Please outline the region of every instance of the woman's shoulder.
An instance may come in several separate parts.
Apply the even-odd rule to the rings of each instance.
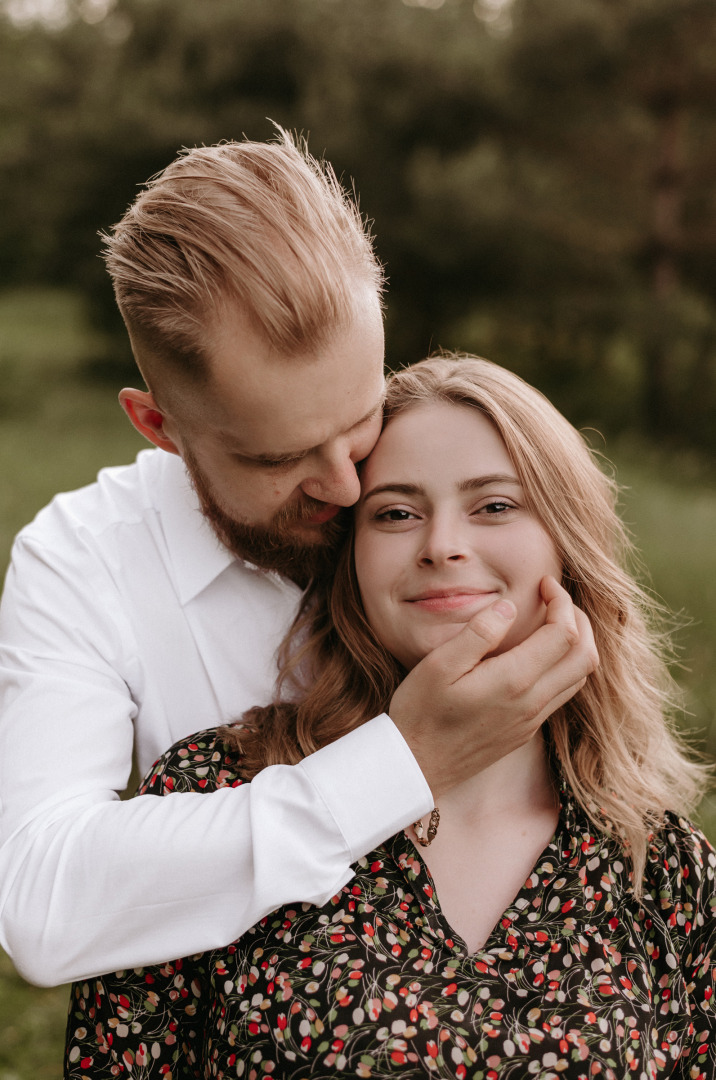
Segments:
[[[652,859],[666,857],[672,860],[680,854],[699,867],[713,866],[715,854],[713,846],[701,828],[693,821],[673,811],[667,811],[664,815],[663,823],[659,829],[655,830],[650,839],[650,855]]]
[[[671,903],[679,910],[692,906],[709,909],[716,918],[716,851],[700,827],[690,820],[674,812],[666,812],[661,828],[654,832],[650,840],[645,875],[648,883],[658,898],[662,908]]]
[[[200,731],[174,744],[157,760],[140,784],[137,794],[167,795],[176,792],[205,792],[227,787],[237,787],[245,782],[239,772],[241,756],[225,727],[215,727]]]

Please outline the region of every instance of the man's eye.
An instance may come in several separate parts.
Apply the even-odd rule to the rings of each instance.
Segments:
[[[298,463],[302,459],[298,458],[287,458],[283,459],[277,459],[273,460],[265,459],[254,460],[254,463],[261,468],[270,469],[287,469]]]

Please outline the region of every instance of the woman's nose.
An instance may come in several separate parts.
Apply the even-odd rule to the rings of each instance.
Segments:
[[[444,519],[431,522],[422,548],[419,554],[419,564],[424,565],[434,565],[447,562],[458,562],[468,558],[469,549],[461,527],[456,521],[447,515]]]

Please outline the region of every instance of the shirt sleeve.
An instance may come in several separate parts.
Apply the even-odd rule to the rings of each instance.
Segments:
[[[169,1075],[181,1080],[198,1080],[203,1075],[204,1051],[210,993],[210,954],[198,954],[158,965],[111,972],[94,979],[78,981],[71,986],[65,1050],[65,1080],[112,1080],[117,1074],[137,1070],[145,1080],[160,1080]],[[206,731],[168,750],[155,764],[140,785],[139,795],[163,796],[241,786],[237,757],[218,740],[216,731]]]
[[[352,877],[351,862],[431,808],[430,791],[408,747],[388,717],[379,717],[297,765],[268,768],[249,786],[203,794],[187,792],[165,799],[118,800],[130,774],[136,705],[128,685],[142,686],[128,622],[123,616],[123,599],[110,573],[77,536],[71,559],[24,541],[16,545],[0,614],[0,941],[24,977],[40,985],[53,985],[113,970],[161,963],[168,957],[200,953],[233,940],[268,913],[288,901],[324,903]]]

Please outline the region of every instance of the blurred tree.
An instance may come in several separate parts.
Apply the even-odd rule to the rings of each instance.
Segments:
[[[44,59],[37,89],[24,87],[11,111],[23,120],[24,144],[14,165],[0,163],[0,180],[17,194],[17,209],[7,220],[5,280],[59,279],[74,282],[98,298],[95,309],[111,328],[118,322],[98,259],[95,231],[116,219],[133,196],[137,183],[168,163],[179,146],[243,136],[266,138],[272,133],[268,117],[310,133],[313,152],[325,152],[340,172],[357,178],[363,201],[377,221],[381,251],[393,280],[391,304],[392,355],[402,362],[428,349],[433,331],[445,323],[445,301],[458,260],[444,257],[451,230],[434,246],[425,244],[419,218],[423,196],[413,181],[425,152],[456,152],[478,139],[484,124],[496,125],[495,107],[487,90],[492,43],[467,2],[453,0],[438,11],[404,5],[397,0],[280,0],[267,6],[262,0],[210,0],[199,6],[188,0],[118,0],[102,20],[86,22],[86,0],[75,0],[64,27],[21,31],[6,21],[0,31],[17,57]],[[46,152],[51,148],[53,182],[49,185]],[[27,249],[26,237],[39,236],[37,249]]]
[[[713,195],[716,78],[712,69],[716,16],[714,0],[517,0],[500,6],[486,0],[241,0],[66,0],[67,19],[53,28],[0,22],[0,180],[7,199],[0,213],[0,274],[5,283],[52,279],[75,284],[93,298],[98,320],[114,332],[119,324],[98,251],[96,232],[118,218],[142,181],[169,162],[180,146],[231,138],[270,138],[270,118],[309,134],[311,149],[356,182],[389,273],[388,358],[395,365],[414,360],[438,344],[492,355],[541,385],[574,420],[618,429],[640,422],[659,433],[716,445],[716,426],[704,422],[716,407],[714,367],[716,288],[711,270],[716,242],[716,202]],[[129,356],[123,333],[112,337],[123,364]]]
[[[716,6],[709,0],[521,0],[513,10],[514,26],[509,59],[510,83],[515,93],[517,125],[516,142],[542,166],[572,186],[572,197],[554,204],[560,220],[548,225],[549,237],[564,239],[561,261],[567,267],[579,245],[597,273],[593,282],[578,266],[570,292],[579,306],[586,287],[594,290],[582,328],[594,358],[589,365],[595,378],[581,384],[586,388],[608,375],[626,377],[640,393],[636,400],[648,430],[659,437],[695,438],[694,415],[704,418],[716,409],[714,336],[716,329],[714,278],[699,272],[716,254],[712,200],[704,200],[706,178],[713,177],[714,157],[704,138],[716,119],[716,71],[712,60],[716,43]],[[545,300],[548,322],[566,297],[552,273],[543,278],[550,294]],[[700,425],[701,438],[715,446],[713,423]],[[608,402],[598,397],[599,411],[608,410]]]

